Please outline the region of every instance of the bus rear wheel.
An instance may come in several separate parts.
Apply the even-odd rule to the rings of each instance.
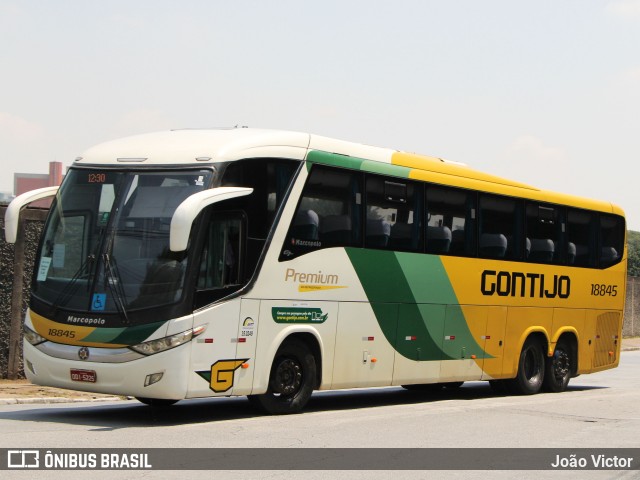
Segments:
[[[538,393],[542,387],[545,371],[545,359],[541,343],[535,338],[528,338],[524,344],[520,355],[517,374],[516,378],[509,381],[509,388],[513,393],[527,395]]]
[[[316,360],[310,349],[304,342],[297,340],[290,340],[283,344],[276,354],[271,370],[268,389],[265,394],[248,396],[251,403],[262,411],[271,414],[288,414],[300,412],[307,403],[313,391],[316,377]]]
[[[545,391],[557,393],[566,390],[572,373],[572,359],[571,350],[568,344],[564,340],[557,343],[553,356],[546,359],[545,372],[543,387]]]

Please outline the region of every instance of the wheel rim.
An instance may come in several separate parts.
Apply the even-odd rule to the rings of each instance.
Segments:
[[[286,396],[291,396],[298,392],[302,384],[302,367],[296,360],[289,358],[284,358],[277,365],[272,383],[272,389],[274,393]]]
[[[553,373],[555,377],[558,381],[562,381],[568,376],[570,369],[570,359],[568,354],[565,350],[561,349],[556,349],[553,359]]]
[[[539,379],[542,369],[542,363],[534,348],[528,348],[525,353],[524,366],[524,370],[525,376],[528,382],[532,383],[536,383]]]

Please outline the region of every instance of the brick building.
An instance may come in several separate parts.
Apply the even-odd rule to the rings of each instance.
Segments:
[[[43,174],[14,173],[14,193],[16,196],[26,192],[40,188],[51,186],[57,186],[61,184],[63,177],[63,166],[62,162],[49,162],[49,174]],[[52,199],[46,199],[35,202],[30,206],[34,207],[49,208]]]

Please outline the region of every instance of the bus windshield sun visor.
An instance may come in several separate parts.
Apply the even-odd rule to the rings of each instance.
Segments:
[[[187,249],[190,233],[193,222],[202,210],[211,204],[251,194],[253,190],[252,188],[232,187],[220,187],[199,192],[192,195],[187,198],[177,207],[171,220],[170,229],[170,250],[174,252],[181,252]]]

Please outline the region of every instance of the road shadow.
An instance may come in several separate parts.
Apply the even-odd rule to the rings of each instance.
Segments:
[[[55,404],[35,408],[31,405],[25,405],[23,409],[0,413],[0,420],[34,422],[45,422],[96,426],[90,431],[109,431],[126,428],[147,427],[157,427],[225,421],[265,416],[253,408],[245,397],[189,400],[185,400],[169,407],[150,407],[135,401],[126,401],[102,403]],[[352,410],[402,405],[434,403],[459,400],[473,400],[510,395],[493,392],[487,382],[468,382],[458,389],[433,392],[410,391],[397,387],[315,392],[302,413]],[[570,386],[564,394],[607,387]]]

